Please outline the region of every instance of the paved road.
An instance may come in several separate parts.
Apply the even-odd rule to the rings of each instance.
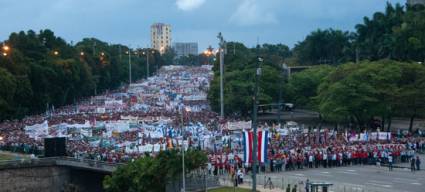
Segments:
[[[359,187],[358,191],[364,191],[359,189],[367,189],[365,191],[373,191],[382,192],[386,191],[391,192],[421,192],[425,191],[425,171],[421,170],[422,171],[412,172],[407,169],[395,169],[390,173],[386,167],[366,166],[352,166],[348,167],[343,167],[327,169],[323,168],[313,169],[308,169],[297,171],[293,171],[266,175],[274,178],[274,186],[281,186],[281,178],[285,177],[286,181],[289,178],[296,178],[297,180],[304,181],[308,178],[312,181],[330,182],[339,185],[334,187],[331,191],[342,191],[344,184],[348,187],[346,191],[354,191],[353,188]]]

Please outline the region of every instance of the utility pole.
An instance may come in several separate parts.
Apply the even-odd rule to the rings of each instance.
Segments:
[[[282,104],[283,101],[282,96],[282,89],[283,89],[286,78],[285,78],[286,76],[285,71],[286,73],[287,66],[284,62],[282,65],[282,81],[280,85],[279,94],[278,115],[278,122],[280,127],[282,125],[281,118],[281,110],[285,109]],[[281,108],[282,106],[283,108]]]
[[[219,45],[220,57],[220,118],[223,119],[224,119],[224,102],[223,85],[224,65],[224,53],[226,45],[226,43],[223,37],[221,31],[217,36],[220,41]]]
[[[149,76],[149,52],[150,52],[148,49],[147,54],[147,79]]]
[[[260,64],[263,60],[259,55],[259,46],[257,43],[257,65],[255,81],[254,99],[253,106],[253,116],[252,120],[253,132],[253,152],[252,156],[253,160],[252,171],[252,191],[254,192],[258,191],[256,189],[256,176],[258,159],[257,156],[257,148],[258,144],[257,131],[258,124],[257,120],[258,100],[259,83],[259,79],[261,74],[261,69]]]
[[[181,121],[182,137],[182,145],[181,143],[182,149],[181,147],[182,151],[182,190],[180,191],[185,192],[185,164],[184,160],[185,156],[183,155],[185,155],[184,142],[185,141],[184,137],[185,133],[184,129],[183,116],[184,113],[183,112],[184,109],[181,109]]]
[[[128,54],[129,68],[129,85],[131,85],[132,80],[132,76],[131,61],[131,49],[129,46]]]

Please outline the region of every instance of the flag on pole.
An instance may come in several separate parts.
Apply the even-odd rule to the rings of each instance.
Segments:
[[[267,158],[268,136],[268,131],[260,131],[257,133],[258,137],[257,154],[257,158],[259,162],[264,163],[267,161],[268,157]],[[244,157],[244,161],[247,165],[248,164],[253,162],[253,150],[252,152],[253,146],[253,132],[249,131],[244,131],[243,133],[243,137]]]
[[[257,155],[259,162],[264,163],[267,161],[267,154],[268,136],[268,131],[260,131],[258,134],[258,138],[260,138],[258,144],[258,155],[259,153],[258,157]]]
[[[253,137],[253,133],[251,132],[245,131],[243,132],[243,136],[244,154],[244,161],[247,165],[248,164],[252,162],[252,153]]]

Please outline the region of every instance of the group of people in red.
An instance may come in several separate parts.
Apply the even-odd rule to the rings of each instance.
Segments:
[[[418,159],[417,152],[425,150],[425,138],[421,137],[408,136],[402,137],[393,137],[388,140],[354,141],[350,141],[342,134],[338,134],[326,136],[318,135],[322,138],[309,138],[310,136],[300,132],[294,132],[284,136],[280,135],[275,130],[269,129],[272,133],[269,139],[268,152],[268,162],[259,164],[259,169],[262,171],[278,172],[309,168],[317,168],[321,167],[326,168],[356,165],[386,165],[392,170],[393,165],[397,163],[406,163]],[[211,174],[219,174],[230,173],[234,170],[242,168],[246,174],[252,170],[252,164],[245,164],[243,160],[243,152],[241,146],[236,144],[228,148],[214,152],[210,152],[209,158],[208,169]]]

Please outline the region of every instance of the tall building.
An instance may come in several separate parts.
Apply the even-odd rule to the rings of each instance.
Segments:
[[[176,58],[177,57],[192,55],[198,55],[198,43],[194,42],[177,42],[179,43],[174,43],[173,48],[176,54]]]
[[[164,53],[167,48],[171,47],[172,36],[171,35],[171,25],[166,24],[162,23],[156,23],[151,26],[151,40],[152,48],[157,50],[162,54]]]
[[[407,0],[407,4],[412,6],[413,5],[420,4],[425,5],[425,0]]]

